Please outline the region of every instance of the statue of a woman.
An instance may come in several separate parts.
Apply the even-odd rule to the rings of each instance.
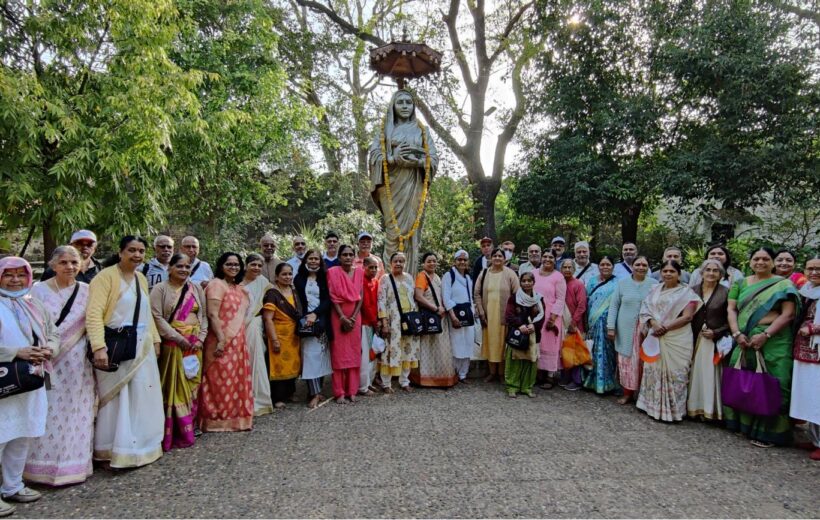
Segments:
[[[369,149],[369,166],[371,185],[371,196],[384,217],[385,241],[385,256],[387,260],[394,251],[403,250],[407,256],[406,272],[416,274],[424,203],[432,177],[437,168],[438,160],[437,153],[428,128],[422,125],[416,118],[414,99],[408,91],[398,90],[392,97],[382,127],[377,132]]]

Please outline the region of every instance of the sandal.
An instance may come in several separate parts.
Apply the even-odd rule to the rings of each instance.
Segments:
[[[375,394],[376,393],[369,389],[367,389],[367,390],[363,392],[359,392],[358,395],[368,397],[375,395]]]
[[[494,374],[490,374],[484,378],[484,382],[487,383],[493,382],[496,378],[498,376]]]
[[[755,440],[751,440],[750,443],[754,446],[760,448],[769,448],[774,447],[774,444],[763,441]]]
[[[406,392],[408,393],[412,393],[414,391],[412,387],[409,385],[405,386],[402,386],[401,389]]]
[[[336,403],[344,405],[344,404],[348,404],[348,400],[343,397],[340,397],[336,398]]]
[[[517,398],[516,392],[514,391],[508,391],[507,395],[509,398],[513,398],[513,399]]]
[[[395,392],[395,390],[391,387],[385,387],[382,391],[386,394],[394,394]]]
[[[555,386],[551,383],[549,382],[545,382],[538,386],[542,389],[545,390],[549,390],[553,388]]]
[[[307,407],[310,409],[314,409],[317,408],[321,400],[321,396],[319,395],[315,395],[317,396],[312,397],[308,403]]]

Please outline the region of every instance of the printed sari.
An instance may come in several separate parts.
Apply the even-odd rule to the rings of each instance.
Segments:
[[[616,277],[611,277],[602,283],[597,277],[593,279],[587,284],[588,298],[588,333],[587,338],[593,340],[593,346],[591,351],[592,363],[592,369],[584,369],[583,382],[584,387],[593,390],[600,395],[619,388],[616,378],[616,357],[614,345],[607,337],[607,325],[608,313],[613,293],[617,285]]]
[[[792,440],[792,434],[789,413],[792,371],[793,366],[792,349],[793,333],[790,327],[785,327],[768,339],[761,350],[768,373],[777,378],[780,384],[782,399],[780,415],[771,416],[757,416],[741,412],[724,405],[724,416],[727,429],[745,434],[752,440],[779,445],[789,445]],[[778,276],[749,285],[745,278],[734,283],[729,294],[729,300],[735,300],[737,304],[739,330],[748,337],[761,333],[769,326],[758,324],[770,311],[778,310],[784,301],[793,301],[799,314],[800,297],[793,283],[789,280]],[[748,355],[744,357],[744,367],[753,370],[757,367],[756,356]],[[728,366],[734,366],[744,350],[736,347],[732,351]]]

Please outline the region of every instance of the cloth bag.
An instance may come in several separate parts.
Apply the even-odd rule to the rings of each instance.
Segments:
[[[742,412],[760,416],[771,416],[776,415],[780,412],[782,397],[779,381],[773,376],[767,373],[765,363],[762,354],[757,350],[756,355],[756,367],[755,371],[743,369],[743,361],[746,353],[744,350],[733,367],[724,367],[721,388],[723,404]]]
[[[591,355],[586,343],[580,333],[577,331],[571,334],[567,334],[562,343],[561,352],[562,367],[567,369],[591,363]]]
[[[200,362],[197,356],[195,351],[192,350],[185,353],[182,359],[183,370],[185,375],[187,379],[193,379],[199,375],[200,367]]]

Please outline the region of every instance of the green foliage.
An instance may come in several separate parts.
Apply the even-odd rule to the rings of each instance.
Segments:
[[[341,244],[347,244],[356,247],[358,234],[362,231],[368,231],[373,235],[374,239],[373,251],[381,251],[383,244],[383,232],[380,215],[360,210],[353,210],[328,215],[317,222],[315,227],[319,236],[324,237],[327,232],[334,231],[339,235]]]
[[[469,186],[466,179],[455,179],[442,175],[437,175],[432,181],[422,229],[422,238],[420,246],[420,253],[431,251],[437,254],[442,265],[451,265],[453,255],[460,249],[466,249],[473,258],[477,249],[473,236],[474,228],[474,202],[471,196]]]

